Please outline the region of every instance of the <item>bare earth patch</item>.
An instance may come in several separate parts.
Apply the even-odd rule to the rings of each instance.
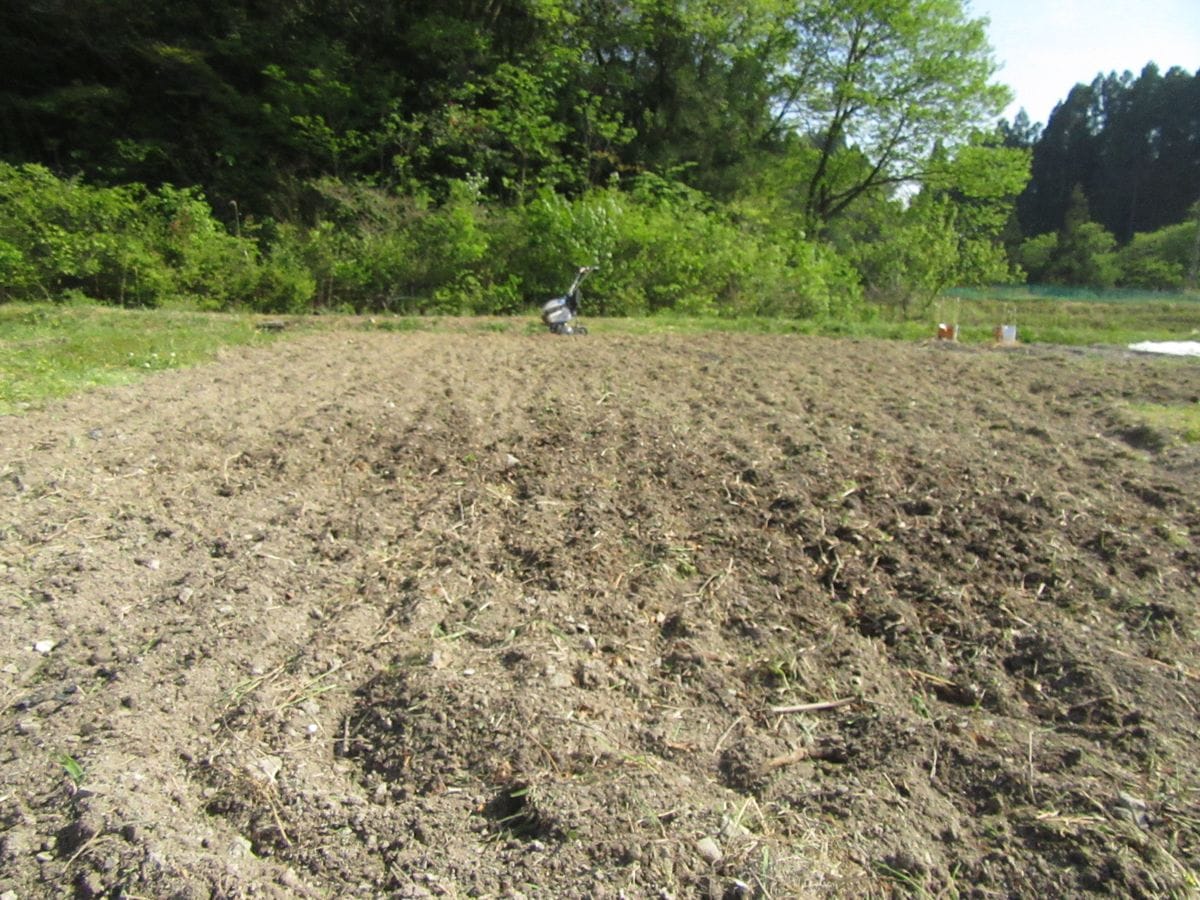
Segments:
[[[1127,405],[1197,403],[1196,362],[1107,353],[735,336],[631,338],[344,332],[228,353],[215,364],[77,398],[36,414],[0,419],[0,889],[14,896],[775,897],[888,895],[896,890],[970,896],[1161,895],[1195,892],[1200,864],[1200,680],[1196,601],[1200,593],[1200,449],[1128,425]]]

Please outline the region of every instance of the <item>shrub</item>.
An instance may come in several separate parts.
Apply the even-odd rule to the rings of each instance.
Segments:
[[[859,297],[854,274],[831,252],[793,236],[751,229],[712,206],[704,196],[684,186],[652,176],[641,176],[628,192],[613,185],[570,199],[547,191],[512,213],[502,242],[508,249],[505,254],[532,301],[559,293],[576,265],[597,264],[601,267],[591,283],[595,312],[604,315],[635,315],[670,310],[689,314],[813,316],[856,305]]]
[[[1049,232],[1026,239],[1020,246],[1017,260],[1022,269],[1027,273],[1030,283],[1040,283],[1047,280],[1050,270],[1050,266],[1058,244],[1058,239],[1055,233]]]
[[[310,271],[315,287],[314,306],[400,312],[473,312],[483,295],[497,295],[483,275],[490,239],[479,197],[479,185],[471,181],[452,182],[447,201],[436,208],[425,197],[401,197],[366,184],[341,182],[325,179],[311,184],[318,198],[318,220],[310,228],[282,227],[272,244],[272,253],[283,252]]]
[[[1134,234],[1131,242],[1117,252],[1118,282],[1121,286],[1157,290],[1178,290],[1184,288],[1195,250],[1199,225],[1195,222],[1187,222],[1160,229],[1154,232]]]
[[[246,305],[265,312],[301,312],[323,309],[492,314],[514,312],[562,291],[577,265],[598,264],[601,269],[589,284],[589,312],[605,315],[635,315],[670,310],[691,314],[812,316],[843,313],[859,303],[855,272],[834,252],[783,231],[737,221],[698,192],[669,180],[643,174],[624,191],[616,183],[569,198],[547,190],[518,207],[485,206],[478,178],[449,182],[446,200],[436,206],[423,196],[403,197],[369,185],[324,179],[310,184],[316,216],[310,225],[268,223],[270,228],[245,223],[246,236],[232,235],[217,221],[200,191],[165,186],[153,192],[140,185],[104,188],[56,177],[43,167],[0,165],[0,255],[1,299],[60,297],[72,292],[127,306],[155,306],[178,297],[207,310]]]
[[[0,165],[0,273],[3,277],[3,299],[47,299],[82,293],[98,301],[126,306],[156,306],[182,295],[197,299],[203,305],[221,309],[243,300],[243,293],[257,281],[257,250],[253,241],[231,237],[215,219],[200,192],[163,187],[156,192],[137,184],[114,187],[93,186],[76,179],[60,179],[40,165]]]
[[[155,218],[160,227],[160,240],[164,259],[174,272],[174,294],[203,309],[222,310],[246,303],[256,294],[262,275],[257,241],[232,235],[214,218],[205,197],[196,189],[177,189],[168,185],[159,189],[153,199]]]

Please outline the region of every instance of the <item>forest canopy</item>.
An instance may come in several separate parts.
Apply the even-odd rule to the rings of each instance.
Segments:
[[[152,303],[173,295],[195,296],[216,307],[243,301],[267,306],[508,311],[554,288],[573,264],[600,262],[595,289],[610,313],[670,308],[797,315],[844,314],[867,298],[908,308],[950,285],[1020,279],[1048,235],[1068,227],[1067,208],[1078,185],[1090,224],[1112,236],[1109,270],[1121,278],[1120,252],[1142,233],[1185,224],[1200,183],[1200,78],[1178,71],[1103,79],[1074,91],[1041,132],[1022,121],[996,124],[1008,97],[986,38],[986,20],[971,17],[962,0],[751,0],[727,7],[689,0],[287,0],[139,3],[117,0],[40,0],[0,8],[0,49],[7,66],[0,101],[0,200],[10,213],[0,228],[0,298],[51,295],[73,290],[121,303]],[[67,250],[59,232],[100,228],[123,236],[117,247]],[[1138,272],[1183,283],[1186,265],[1145,263],[1159,245],[1140,240]],[[227,265],[242,273],[236,291],[206,283]],[[1167,205],[1159,201],[1168,182],[1185,186]],[[1068,252],[1057,245],[1041,255],[1051,261]]]

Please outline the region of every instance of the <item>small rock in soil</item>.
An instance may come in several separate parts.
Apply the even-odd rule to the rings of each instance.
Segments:
[[[712,865],[716,864],[724,857],[720,847],[714,839],[710,837],[704,837],[697,841],[695,847],[698,854],[707,862]]]

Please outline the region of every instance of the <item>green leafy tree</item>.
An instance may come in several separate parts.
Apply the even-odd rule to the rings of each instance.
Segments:
[[[917,197],[905,208],[899,208],[899,204],[889,204],[880,211],[882,215],[859,221],[854,240],[846,245],[845,251],[861,274],[868,298],[878,305],[895,308],[903,318],[927,308],[942,290],[956,282],[959,237],[955,230],[956,211],[947,199],[926,194]]]
[[[1112,235],[1098,223],[1090,220],[1087,199],[1078,184],[1073,191],[1065,220],[1057,235],[1057,240],[1045,273],[1047,280],[1053,283],[1086,286],[1098,288],[1111,287],[1116,281],[1117,271],[1114,253],[1116,242]]]
[[[750,0],[730,6],[689,0],[631,0],[621,3],[582,0],[571,4],[574,14],[565,42],[580,55],[578,87],[610,116],[628,128],[628,140],[614,150],[615,169],[621,173],[651,171],[676,177],[715,196],[727,197],[736,190],[738,174],[748,158],[784,132],[773,105],[778,75],[785,66],[795,38],[788,21],[792,0]],[[614,169],[597,168],[601,180]],[[590,130],[584,127],[577,132],[586,138]]]
[[[1009,96],[1005,88],[990,82],[997,68],[986,40],[985,20],[969,18],[961,0],[812,0],[798,5],[793,22],[798,38],[781,102],[792,126],[809,138],[815,151],[810,172],[800,188],[806,215],[817,229],[871,191],[920,179],[936,143],[952,145],[967,139],[973,128],[1000,111]],[[854,152],[869,164],[848,170],[838,162],[846,152]]]
[[[858,268],[870,297],[880,304],[896,307],[903,317],[925,309],[947,287],[1006,283],[1017,277],[1008,261],[1003,240],[1012,212],[1012,202],[1028,178],[1028,151],[1004,147],[998,134],[979,133],[967,144],[952,152],[938,146],[925,166],[925,184],[906,202],[876,194],[873,204],[862,201],[830,225],[829,235]]]
[[[959,260],[956,283],[960,285],[996,284],[1012,280],[1015,275],[1006,262],[1005,242],[1015,225],[1015,201],[1029,181],[1030,154],[1027,149],[1006,146],[1002,130],[990,133],[976,133],[967,144],[956,149],[952,155],[940,148],[934,153],[924,180],[924,189],[949,200],[955,209],[954,228],[959,237]]]
[[[17,229],[0,236],[0,272],[21,290],[85,290],[141,304],[180,292],[211,308],[245,300],[262,308],[513,308],[520,297],[557,289],[563,259],[592,248],[621,264],[595,280],[605,309],[821,314],[857,304],[857,270],[898,273],[926,287],[950,277],[980,279],[994,262],[996,222],[1008,188],[981,177],[1016,170],[1000,147],[971,144],[971,129],[1002,103],[981,22],[968,16],[963,0],[748,0],[731,6],[693,0],[337,0],[111,2],[48,0],[0,7],[0,47],[7,73],[0,99],[0,157],[42,163],[53,182],[29,191],[62,221],[28,210],[37,247]],[[890,268],[840,242],[836,251],[813,240],[872,232],[911,236],[909,258]],[[933,253],[944,244],[957,252],[952,266]],[[522,225],[547,238],[543,245],[523,238]],[[896,192],[920,198],[906,209]],[[213,273],[230,272],[223,289]]]
[[[1050,280],[1050,269],[1058,244],[1058,236],[1052,231],[1023,240],[1014,255],[1020,268],[1025,272],[1030,283],[1044,283]]]

